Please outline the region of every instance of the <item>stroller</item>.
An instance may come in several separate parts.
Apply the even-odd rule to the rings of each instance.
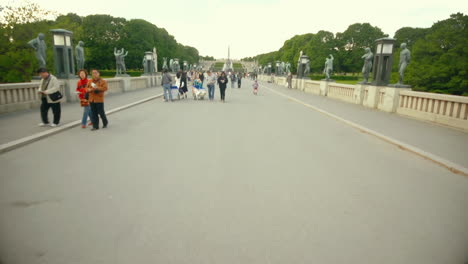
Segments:
[[[195,100],[203,100],[205,95],[207,94],[206,90],[202,87],[202,84],[200,80],[198,79],[196,79],[193,84],[192,91],[194,99]]]

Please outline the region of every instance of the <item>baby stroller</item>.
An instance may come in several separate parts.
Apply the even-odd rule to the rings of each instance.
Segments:
[[[193,94],[194,100],[203,100],[205,95],[207,94],[206,90],[202,87],[202,83],[197,79],[198,80],[195,80],[192,88],[192,92]]]

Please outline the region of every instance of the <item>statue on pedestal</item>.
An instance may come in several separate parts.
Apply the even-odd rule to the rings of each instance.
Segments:
[[[114,54],[116,58],[116,75],[121,75],[126,74],[126,70],[124,58],[125,57],[128,55],[128,50],[124,55],[124,48],[120,49],[122,50],[117,50],[117,48],[114,48]]]
[[[330,53],[329,58],[326,58],[325,67],[323,72],[326,76],[326,80],[330,80],[330,76],[333,70],[333,62],[334,58]]]
[[[399,80],[398,84],[403,84],[404,74],[405,70],[408,65],[410,61],[411,55],[410,51],[406,48],[406,43],[402,43],[401,46],[400,56],[399,67]]]
[[[79,41],[77,46],[75,48],[75,52],[77,64],[77,69],[79,70],[84,69],[85,58],[84,53],[84,43],[83,41]]]
[[[34,39],[28,42],[29,45],[33,48],[34,48],[36,57],[38,61],[40,69],[41,68],[46,68],[46,49],[45,36],[43,33],[39,33],[37,38]]]
[[[372,69],[373,61],[373,53],[372,53],[370,48],[367,48],[365,49],[366,53],[360,58],[364,59],[364,64],[362,70],[363,75],[364,77],[364,81],[361,83],[368,83],[368,81],[371,69]]]
[[[291,63],[287,62],[285,66],[286,71],[285,69],[285,71],[287,74],[291,73],[291,68],[290,70],[291,66]]]

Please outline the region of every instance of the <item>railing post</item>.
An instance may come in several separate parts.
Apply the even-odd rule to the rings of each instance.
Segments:
[[[327,81],[320,81],[320,95],[325,96],[329,95],[328,94],[328,90],[329,82]]]
[[[399,104],[400,94],[401,91],[411,91],[411,89],[409,88],[400,88],[388,87],[384,87],[385,91],[385,96],[384,94],[383,102],[379,107],[380,110],[387,112],[396,112],[396,110]]]
[[[355,87],[353,95],[353,100],[355,104],[357,104],[362,105],[364,100],[365,91],[366,85],[361,84],[357,84]]]

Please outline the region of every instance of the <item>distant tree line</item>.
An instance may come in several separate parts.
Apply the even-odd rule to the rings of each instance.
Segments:
[[[160,70],[163,64],[163,57],[172,58],[178,58],[182,61],[186,60],[190,63],[197,63],[199,59],[198,49],[178,43],[164,28],[160,28],[142,19],[127,20],[123,18],[113,17],[109,15],[91,15],[84,17],[72,13],[65,15],[56,16],[56,20],[44,19],[51,13],[32,3],[21,9],[16,9],[6,6],[0,6],[0,82],[19,82],[30,81],[38,66],[33,49],[27,44],[29,40],[37,37],[38,33],[46,34],[47,54],[47,67],[54,71],[52,35],[49,30],[60,28],[69,30],[73,32],[73,50],[80,40],[85,43],[85,53],[86,59],[85,68],[89,69],[94,68],[105,70],[115,69],[114,47],[123,48],[129,53],[125,58],[126,68],[135,70],[142,69],[142,61],[145,51],[151,51],[156,46],[158,57],[158,66]]]
[[[393,82],[397,81],[397,70],[399,58],[399,48],[401,43],[405,42],[412,53],[412,59],[405,73],[405,83],[412,85],[415,90],[468,96],[468,16],[461,13],[451,15],[448,19],[437,22],[430,28],[417,28],[405,27],[398,30],[393,37],[396,41],[396,50],[394,60],[394,66]],[[315,74],[323,72],[325,58],[331,53],[334,57],[334,72],[344,74],[360,74],[363,64],[361,57],[364,53],[364,48],[370,47],[375,54],[375,40],[384,37],[388,37],[380,28],[373,26],[368,23],[357,23],[349,26],[343,33],[333,33],[326,31],[320,31],[315,34],[297,35],[286,41],[283,46],[277,51],[242,59],[246,61],[257,61],[261,65],[265,65],[270,62],[281,61],[292,63],[292,71],[296,72],[297,63],[300,51],[303,50],[304,54],[308,55],[311,61],[311,73]]]

